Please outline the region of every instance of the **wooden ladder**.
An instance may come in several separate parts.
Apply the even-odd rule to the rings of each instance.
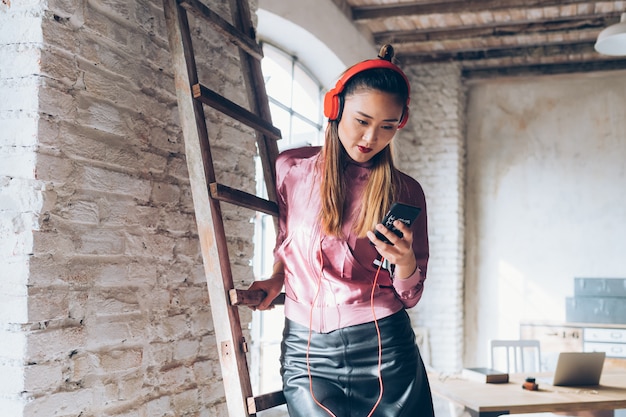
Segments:
[[[229,0],[232,20],[232,24],[198,0],[164,0],[164,9],[170,47],[172,56],[178,106],[196,218],[218,349],[229,417],[251,416],[285,402],[282,391],[253,397],[246,357],[247,345],[243,337],[237,305],[257,305],[264,294],[234,289],[220,202],[226,202],[274,216],[276,225],[278,209],[276,202],[274,163],[278,154],[277,141],[282,135],[272,124],[261,68],[262,50],[256,39],[247,0]],[[208,106],[254,129],[268,195],[267,199],[217,183],[212,157],[203,105]],[[242,73],[250,109],[243,108],[199,82],[188,17],[188,13],[208,24],[228,42],[238,47]]]

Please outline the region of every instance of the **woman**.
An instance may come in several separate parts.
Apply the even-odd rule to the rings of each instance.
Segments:
[[[267,295],[258,308],[266,310],[284,285],[286,321],[282,344],[281,371],[289,413],[291,417],[333,416],[339,417],[392,416],[428,417],[433,415],[432,399],[426,375],[406,309],[414,306],[421,298],[429,253],[428,248],[426,205],[423,191],[418,182],[397,170],[393,163],[391,144],[396,131],[407,122],[410,85],[404,73],[391,62],[393,49],[385,45],[377,59],[364,61],[349,68],[325,98],[325,114],[329,119],[323,147],[309,147],[289,150],[280,154],[276,163],[279,221],[273,274],[268,280],[254,282],[250,288],[263,290]],[[379,223],[387,210],[397,201],[421,208],[421,213],[410,228],[398,220],[393,224],[403,235],[398,236]],[[385,243],[374,234],[374,229],[383,234],[392,244]]]

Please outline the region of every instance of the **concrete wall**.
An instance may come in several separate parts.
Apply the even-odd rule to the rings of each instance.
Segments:
[[[465,363],[479,365],[487,362],[487,343],[490,338],[518,338],[519,322],[525,320],[565,320],[565,297],[574,295],[573,277],[625,277],[626,272],[623,253],[626,243],[626,116],[626,73],[617,73],[559,76],[494,81],[471,85],[468,95],[466,250],[467,254],[465,320],[467,348]]]
[[[226,416],[220,370],[189,185],[161,1],[26,1],[0,2],[0,123],[0,366],[0,414],[8,416]],[[239,125],[210,113],[210,133],[220,182],[254,192],[254,143]],[[200,31],[199,53],[202,76],[234,100],[245,105],[246,95],[238,69],[237,51],[211,33]],[[250,261],[253,251],[251,213],[224,207],[233,271],[238,286],[246,286],[253,279]],[[226,3],[214,0],[211,4],[225,19],[231,19]],[[251,314],[242,309],[242,326],[246,328]]]

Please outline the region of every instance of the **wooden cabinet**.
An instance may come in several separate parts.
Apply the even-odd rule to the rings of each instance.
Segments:
[[[542,354],[542,370],[554,370],[559,352],[568,351],[601,351],[606,352],[607,356],[605,363],[605,369],[610,368],[626,369],[626,325],[610,324],[540,322],[522,322],[520,326],[520,339],[536,339],[540,341]]]

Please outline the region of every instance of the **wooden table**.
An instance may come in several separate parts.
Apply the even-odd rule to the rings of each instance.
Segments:
[[[539,383],[539,391],[530,391],[520,388],[526,376],[522,375],[510,375],[510,383],[500,384],[491,384],[475,382],[463,379],[459,376],[446,376],[433,373],[429,374],[429,380],[433,394],[440,396],[464,407],[474,417],[493,417],[505,414],[511,414],[545,412],[572,412],[588,410],[611,410],[626,408],[626,372],[603,374],[599,386],[589,387],[557,387]]]

